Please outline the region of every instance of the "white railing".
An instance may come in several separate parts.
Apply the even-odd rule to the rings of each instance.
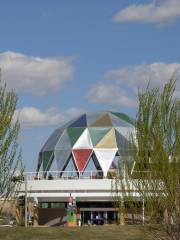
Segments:
[[[109,170],[105,175],[103,171],[98,171],[98,170],[96,171],[85,171],[81,172],[73,171],[52,171],[42,172],[44,171],[36,172],[27,172],[23,174],[26,175],[27,180],[50,180],[69,179],[97,179],[112,178],[116,175],[116,171],[114,170]]]

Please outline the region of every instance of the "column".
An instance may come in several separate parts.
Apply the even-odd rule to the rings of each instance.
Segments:
[[[168,224],[168,213],[167,209],[168,208],[164,209],[163,214],[163,222],[164,224]]]
[[[125,209],[126,208],[123,207],[119,208],[119,215],[120,221],[120,225],[123,225],[121,226],[125,225]]]
[[[35,227],[39,226],[39,210],[37,206],[35,204],[34,209],[34,219],[33,226]]]
[[[91,210],[91,226],[93,223],[93,212]]]

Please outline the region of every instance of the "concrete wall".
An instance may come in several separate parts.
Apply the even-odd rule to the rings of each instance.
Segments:
[[[59,179],[61,180],[29,180],[27,184],[28,190],[39,191],[51,191],[55,190],[62,191],[70,191],[68,190],[76,191],[80,191],[85,190],[89,191],[98,190],[103,190],[108,191],[106,190],[111,190],[111,179],[83,179],[67,180],[63,180]],[[24,191],[24,184],[22,184],[21,187],[20,191]]]
[[[64,201],[66,202],[69,195],[71,193],[73,197],[78,198],[79,201],[87,200],[87,199],[96,201],[105,200],[107,200],[103,198],[107,198],[108,202],[111,198],[111,179],[83,179],[63,180],[59,179],[61,180],[31,180],[27,182],[27,186],[28,198],[38,198],[39,201]],[[19,192],[19,195],[24,194],[25,187],[23,183]]]

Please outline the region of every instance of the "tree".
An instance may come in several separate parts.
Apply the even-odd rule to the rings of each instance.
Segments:
[[[114,185],[113,190],[115,194],[117,202],[125,199],[130,202],[135,201],[138,199],[145,201],[145,212],[148,217],[147,220],[151,223],[155,223],[160,222],[163,226],[169,239],[175,240],[180,239],[180,102],[178,98],[174,96],[175,90],[175,80],[171,79],[170,82],[165,85],[162,91],[157,88],[150,89],[149,85],[144,93],[139,92],[138,96],[139,102],[139,107],[136,118],[135,125],[135,137],[131,137],[131,143],[134,147],[133,156],[134,162],[133,169],[125,162],[126,173],[124,179],[117,178]]]
[[[16,172],[22,173],[23,168],[22,167],[22,163],[21,152],[18,145],[18,138],[20,127],[19,120],[14,120],[14,116],[16,108],[17,100],[17,95],[12,91],[8,91],[5,84],[2,83],[0,78],[0,197],[1,201],[5,201],[14,195],[16,191],[18,182],[13,180]]]

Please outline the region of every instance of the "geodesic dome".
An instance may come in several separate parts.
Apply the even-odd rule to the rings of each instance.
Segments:
[[[100,112],[96,113],[85,113],[61,127],[55,130],[41,149],[38,161],[37,171],[49,171],[54,166],[56,167],[52,170],[63,171],[68,171],[72,170],[82,173],[87,170],[101,170],[106,175],[108,170],[111,168],[117,168],[117,162],[126,156],[130,155],[130,144],[129,142],[130,134],[134,133],[134,129],[133,120],[124,113],[114,112]]]

